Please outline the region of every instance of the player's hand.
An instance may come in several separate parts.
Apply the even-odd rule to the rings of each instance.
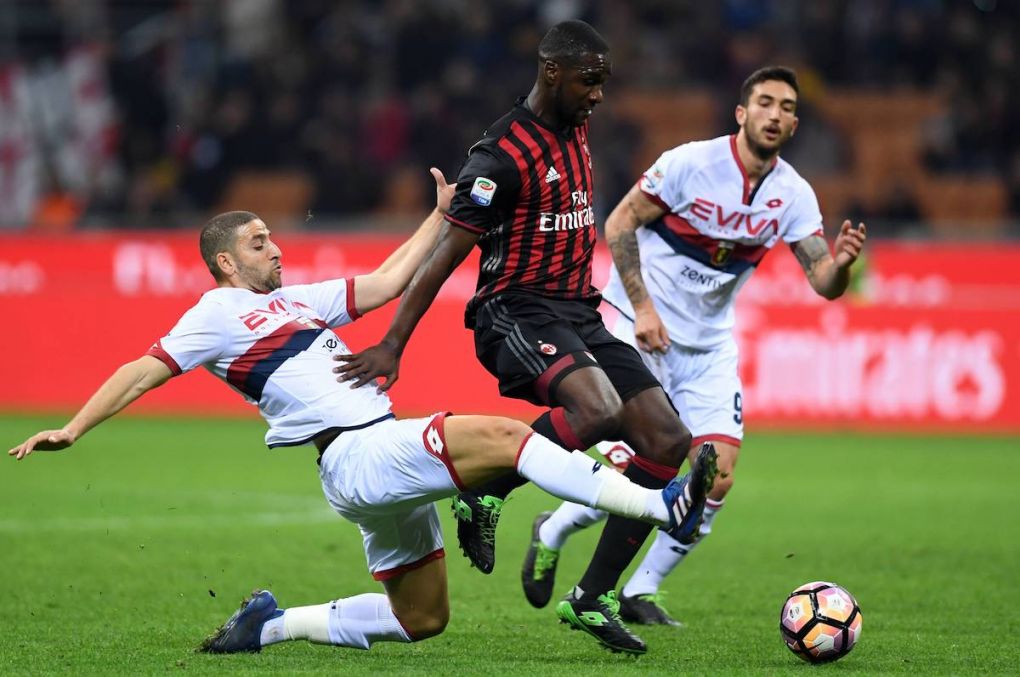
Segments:
[[[336,379],[340,382],[354,381],[351,387],[360,387],[380,377],[385,377],[385,381],[377,386],[377,392],[384,392],[389,389],[398,378],[399,366],[399,357],[395,349],[385,343],[380,343],[355,354],[335,355],[333,360],[345,363],[333,369],[334,373],[340,374]]]
[[[442,171],[435,167],[431,167],[430,171],[436,183],[436,197],[437,207],[441,213],[445,215],[449,210],[456,188],[456,183],[448,184]]]
[[[834,248],[834,260],[837,267],[842,268],[847,268],[859,257],[866,239],[866,229],[865,224],[859,223],[857,229],[853,228],[850,220],[844,220],[839,233],[836,238]]]
[[[74,435],[65,429],[58,430],[48,430],[37,433],[21,444],[9,450],[8,454],[19,461],[34,451],[58,451],[71,446],[75,441]]]
[[[650,352],[666,353],[670,345],[668,332],[656,310],[650,305],[639,310],[635,308],[635,334],[638,346],[642,351]]]

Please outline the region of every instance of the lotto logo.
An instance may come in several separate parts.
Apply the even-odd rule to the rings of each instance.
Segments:
[[[438,458],[442,459],[445,449],[445,444],[442,434],[439,429],[442,419],[441,417],[430,422],[423,435],[423,440],[426,450]]]

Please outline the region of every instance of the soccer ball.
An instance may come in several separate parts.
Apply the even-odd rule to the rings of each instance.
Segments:
[[[780,629],[782,637],[791,651],[803,660],[814,663],[834,661],[850,652],[859,638],[862,625],[862,615],[856,600],[847,590],[831,582],[817,581],[801,585],[789,595],[782,609],[780,620]]]

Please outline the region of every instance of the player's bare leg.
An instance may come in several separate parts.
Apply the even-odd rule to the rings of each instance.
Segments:
[[[674,478],[691,441],[690,434],[676,416],[661,388],[655,387],[639,392],[626,402],[623,422],[618,435],[634,449],[636,456],[623,474],[644,487],[661,488]],[[646,524],[609,518],[589,568],[579,583],[582,593],[600,595],[615,588],[619,576],[636,554],[650,530]]]
[[[554,496],[667,528],[675,527],[673,499],[669,498],[676,490],[654,490],[639,486],[580,452],[569,452],[517,420],[498,417],[474,416],[454,416],[443,419],[444,449],[463,485],[469,488],[480,485],[495,476],[513,470]]]
[[[394,614],[405,631],[416,641],[435,636],[443,632],[449,622],[450,614],[446,563],[444,559],[436,559],[420,567],[383,582],[388,597]]]
[[[591,563],[578,584],[556,608],[559,618],[577,629],[582,629],[596,636],[604,645],[641,655],[647,650],[644,642],[621,623],[615,589],[620,575],[640,549],[650,530],[643,524],[611,517],[605,527]],[[646,486],[676,485],[670,477],[676,473],[676,466],[658,462],[654,459],[669,461],[674,451],[690,449],[691,435],[676,416],[660,386],[644,389],[626,402],[621,436],[634,448],[636,455],[623,475]],[[670,532],[684,542],[693,539],[704,508],[706,495],[716,472],[714,448],[707,446],[699,451],[690,474],[681,479],[683,498],[678,504],[688,509],[678,520],[682,526]],[[589,623],[594,614],[599,622]]]

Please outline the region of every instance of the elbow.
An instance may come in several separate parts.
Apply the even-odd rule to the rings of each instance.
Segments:
[[[827,287],[816,287],[815,292],[820,296],[828,301],[832,301],[836,300],[842,296],[845,290],[846,289],[838,289],[832,286]]]
[[[605,234],[607,243],[617,240],[623,231],[619,218],[615,211],[607,218],[605,225]]]

